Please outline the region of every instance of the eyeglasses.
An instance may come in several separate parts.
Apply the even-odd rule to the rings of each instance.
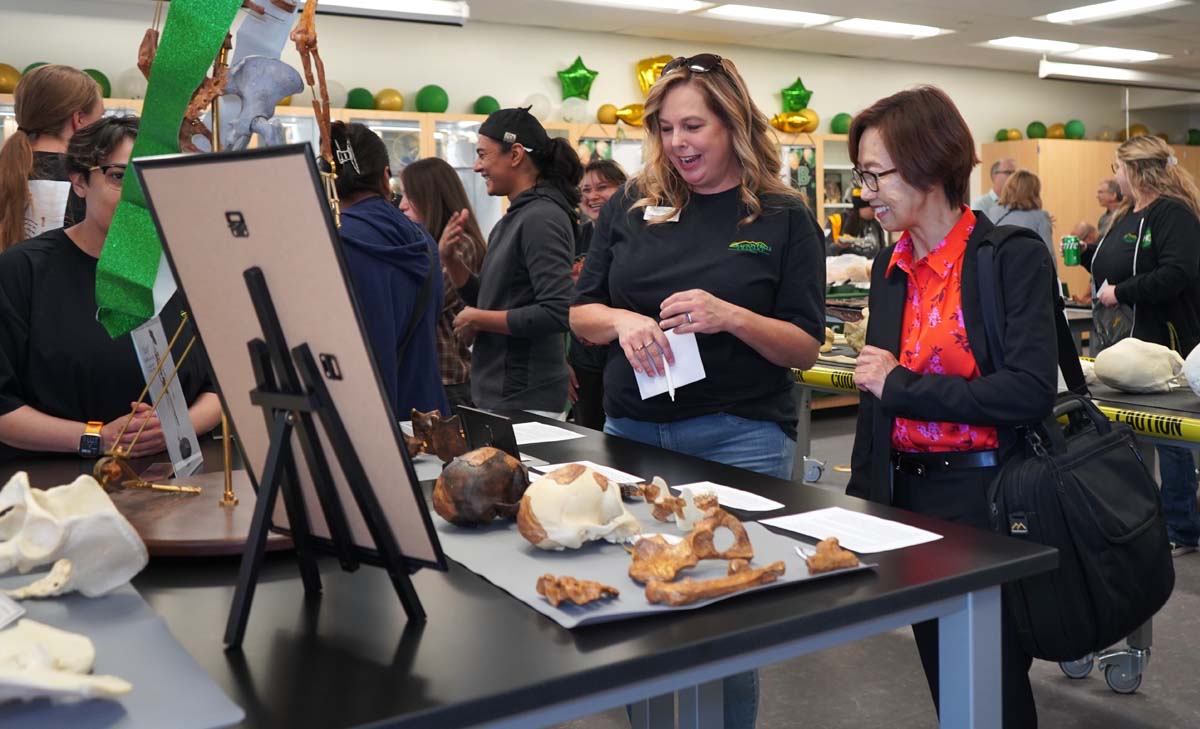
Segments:
[[[677,70],[685,67],[693,73],[706,73],[721,67],[722,57],[716,54],[704,53],[689,57],[677,57],[664,66],[660,76],[664,76]]]
[[[897,172],[899,168],[893,168],[877,173],[854,168],[852,171],[852,182],[855,187],[865,187],[873,192],[878,192],[879,188],[879,179],[886,176]]]
[[[122,185],[124,176],[127,168],[127,164],[106,164],[89,168],[89,173],[93,171],[100,171],[108,184],[115,188],[119,189]]]

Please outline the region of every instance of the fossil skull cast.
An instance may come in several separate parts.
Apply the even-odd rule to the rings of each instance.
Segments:
[[[31,489],[26,472],[17,472],[0,491],[0,575],[15,569],[24,574],[37,567],[54,563],[54,569],[43,578],[15,592],[19,597],[46,597],[76,590],[89,598],[103,595],[125,584],[149,562],[146,547],[130,523],[117,511],[110,498],[92,476],[82,475],[72,483],[45,490]]]
[[[519,502],[529,484],[528,471],[519,461],[501,450],[490,447],[483,447],[466,453],[456,458],[447,465],[437,479],[432,495],[432,501],[435,511],[446,520],[458,526],[472,526],[486,524],[497,518],[511,519],[517,515]]]
[[[611,543],[619,543],[640,532],[640,523],[623,505],[619,487],[600,474],[579,464],[572,464],[558,469],[533,482],[522,497],[518,514],[518,529],[524,538],[541,549],[556,550],[580,548],[583,543],[603,538]]]
[[[0,703],[12,700],[30,700],[47,697],[54,699],[113,697],[129,693],[133,688],[127,681],[113,676],[89,675],[93,667],[95,656],[94,646],[87,637],[63,631],[23,618],[13,627],[0,631]]]

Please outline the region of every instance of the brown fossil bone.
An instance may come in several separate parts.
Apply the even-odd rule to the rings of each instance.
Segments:
[[[547,598],[551,605],[557,607],[563,602],[568,600],[577,605],[582,605],[605,598],[614,598],[619,596],[619,591],[615,588],[598,582],[587,580],[579,580],[573,577],[567,576],[556,577],[551,574],[544,574],[539,578],[536,586],[537,592]]]
[[[836,537],[829,537],[819,542],[816,546],[816,554],[805,558],[810,574],[818,574],[835,570],[855,567],[860,564],[856,555],[849,551],[841,548]]]
[[[413,408],[411,414],[414,438],[425,443],[425,452],[433,453],[445,464],[468,451],[468,446],[458,414],[445,420],[437,410],[424,413]]]
[[[688,578],[675,582],[652,580],[646,584],[645,593],[647,600],[651,603],[664,603],[673,607],[683,606],[699,601],[723,596],[773,582],[785,573],[785,562],[778,561],[761,568],[751,568],[745,559],[735,559],[730,562],[728,576],[706,580],[696,580]]]
[[[512,518],[516,516],[522,496],[529,485],[528,472],[519,461],[499,449],[484,447],[467,453],[453,460],[438,477],[432,495],[434,510],[446,520],[458,526],[473,526],[488,523],[496,518]]]
[[[414,458],[425,452],[426,445],[424,441],[420,439],[402,433],[404,443],[408,454],[410,458]]]
[[[677,544],[671,545],[660,535],[640,539],[635,545],[626,547],[633,559],[629,569],[629,576],[638,583],[645,584],[653,580],[671,581],[683,570],[694,566],[702,559],[732,560],[737,559],[753,559],[754,552],[744,525],[737,518],[717,507],[709,516],[696,524],[692,531]],[[718,551],[714,544],[714,530],[724,527],[734,534],[734,545],[723,551]]]

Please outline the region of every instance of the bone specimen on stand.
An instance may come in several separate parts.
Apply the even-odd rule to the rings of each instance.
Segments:
[[[573,577],[567,576],[556,577],[551,574],[544,574],[538,580],[536,588],[538,593],[546,598],[552,606],[557,607],[563,602],[568,600],[577,605],[584,605],[591,602],[607,598],[615,598],[619,596],[619,591],[615,588],[598,582],[587,580],[579,580]]]
[[[424,451],[434,454],[446,464],[468,451],[468,446],[458,414],[444,420],[439,411],[434,410],[424,414],[414,408],[411,412],[413,437],[424,443]]]
[[[437,478],[432,496],[434,510],[446,520],[458,526],[474,526],[488,523],[497,518],[514,518],[517,514],[521,499],[529,485],[528,471],[519,461],[499,449],[484,447],[467,453],[451,461]]]
[[[624,507],[619,487],[601,474],[579,464],[571,464],[558,469],[534,481],[522,497],[517,520],[519,531],[525,539],[539,548],[551,550],[577,549],[587,542],[602,539],[617,544],[640,532],[640,522]]]

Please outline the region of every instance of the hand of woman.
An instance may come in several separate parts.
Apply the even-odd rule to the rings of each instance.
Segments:
[[[475,315],[478,310],[474,307],[467,306],[456,316],[452,324],[454,332],[459,341],[465,346],[470,347],[472,344],[479,330],[475,322]]]
[[[654,319],[628,311],[617,311],[614,326],[620,346],[635,372],[644,372],[651,377],[665,373],[663,359],[664,355],[668,364],[674,364],[674,357],[665,334]]]
[[[703,290],[693,289],[672,294],[662,302],[660,310],[660,327],[665,330],[673,329],[678,333],[714,333],[731,330],[738,307],[718,298]]]
[[[134,458],[159,453],[165,450],[166,445],[161,423],[152,407],[148,403],[143,402],[138,404],[132,415],[126,415],[104,425],[101,430],[102,446],[106,452],[112,450],[116,444],[127,451],[136,435],[138,441],[126,455]],[[145,428],[138,437],[138,432],[144,422]],[[118,442],[117,435],[121,436]]]
[[[1111,308],[1117,306],[1118,302],[1115,293],[1115,288],[1112,284],[1105,283],[1101,288],[1097,294],[1097,299],[1105,306]]]
[[[854,376],[856,387],[860,390],[869,392],[877,398],[881,398],[884,384],[891,371],[899,365],[897,359],[889,351],[868,345],[862,349],[857,358]]]
[[[438,243],[439,255],[445,263],[447,259],[456,260],[460,255],[460,244],[462,240],[465,222],[469,219],[470,213],[467,208],[455,213],[452,213],[444,228]]]

